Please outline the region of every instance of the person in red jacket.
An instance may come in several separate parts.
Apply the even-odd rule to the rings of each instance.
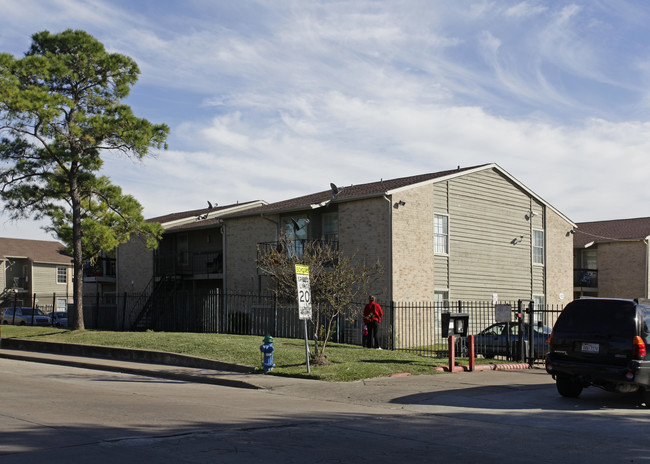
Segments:
[[[368,329],[368,334],[366,339],[368,348],[373,348],[373,344],[375,349],[382,349],[379,345],[378,334],[379,324],[381,323],[381,319],[383,315],[383,311],[379,304],[375,302],[374,296],[370,295],[368,304],[364,308],[363,314],[364,322]]]

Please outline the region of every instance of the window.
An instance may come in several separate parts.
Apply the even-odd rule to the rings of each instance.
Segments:
[[[323,238],[327,241],[338,241],[338,213],[334,212],[335,213],[329,213],[323,214],[322,219],[322,224]]]
[[[184,266],[189,264],[189,251],[188,234],[179,234],[177,238],[177,256],[178,264]]]
[[[434,215],[434,254],[448,254],[448,216],[444,215]]]
[[[447,291],[434,291],[434,304],[436,308],[449,308],[449,292]]]
[[[537,264],[544,265],[544,230],[533,230],[533,264]]]
[[[544,317],[545,313],[543,312],[545,309],[545,295],[533,295],[534,311],[534,322],[537,323],[544,322]]]
[[[300,258],[302,256],[306,240],[308,236],[308,232],[307,227],[310,221],[305,217],[293,218],[289,217],[282,219],[282,229],[284,237],[291,245],[290,249],[288,251],[292,257],[294,255]]]
[[[434,319],[434,330],[437,331],[441,329],[442,321],[441,323],[443,309],[445,312],[449,311],[449,293],[446,289],[442,291],[434,291],[434,310],[435,314]]]
[[[67,268],[65,267],[57,267],[57,283],[62,284],[66,284],[67,282]]]

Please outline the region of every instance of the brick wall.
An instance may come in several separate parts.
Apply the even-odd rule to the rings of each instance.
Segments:
[[[267,219],[257,216],[229,219],[226,223],[226,259],[224,272],[226,277],[225,287],[227,291],[258,291],[260,279],[256,262],[257,256],[257,242],[269,242],[277,240],[277,223],[279,219],[278,215],[267,216]]]
[[[554,305],[566,304],[573,299],[573,236],[569,232],[573,226],[552,210],[546,207],[546,261],[545,265],[546,281],[546,303]]]
[[[646,263],[646,247],[643,241],[628,242],[598,243],[598,297],[635,298],[645,297],[646,289],[645,281],[646,275],[645,269]]]
[[[432,184],[398,193],[392,197],[393,264],[393,299],[400,302],[433,301],[434,293],[434,258],[433,203],[434,197]],[[405,205],[399,205],[399,201],[403,201]]]
[[[152,279],[153,273],[153,251],[146,248],[146,242],[141,236],[133,235],[130,241],[119,246],[117,251],[116,270],[117,277],[116,290],[119,296],[125,292],[130,294],[142,292]]]
[[[367,265],[371,265],[379,261],[385,270],[381,279],[374,283],[371,293],[375,294],[379,301],[385,300],[389,295],[391,286],[390,274],[391,276],[389,233],[389,212],[390,204],[384,197],[342,203],[339,205],[339,248],[347,254],[354,254],[359,262]]]

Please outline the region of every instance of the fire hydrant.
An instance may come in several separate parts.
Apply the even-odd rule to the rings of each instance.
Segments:
[[[259,347],[262,354],[262,365],[264,373],[271,371],[275,365],[273,361],[273,353],[274,349],[273,344],[273,339],[271,335],[267,334],[263,340],[263,344]]]

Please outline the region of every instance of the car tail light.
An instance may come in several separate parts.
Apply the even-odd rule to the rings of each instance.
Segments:
[[[549,345],[549,350],[552,351],[553,351],[553,345],[554,331],[552,331],[550,337],[544,342],[547,342]]]
[[[633,341],[634,347],[634,357],[639,358],[644,358],[646,355],[646,346],[643,340],[640,336],[636,336]]]

